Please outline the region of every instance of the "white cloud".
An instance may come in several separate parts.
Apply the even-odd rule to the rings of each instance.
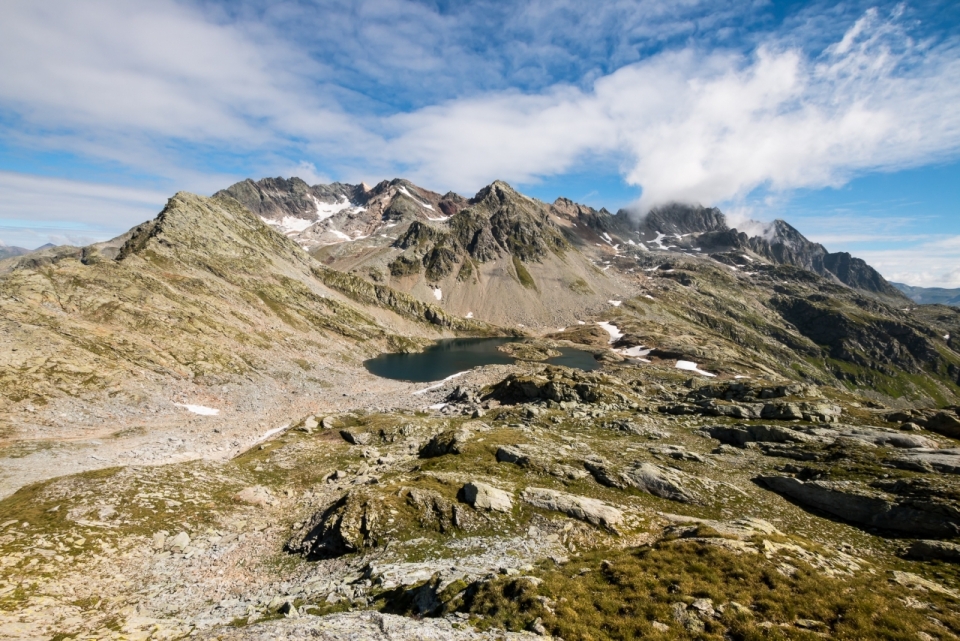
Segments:
[[[562,86],[537,95],[506,93],[454,101],[394,118],[398,133],[390,147],[392,156],[405,159],[415,177],[460,187],[483,184],[497,177],[527,183],[535,177],[564,172],[590,154],[620,155],[627,182],[644,188],[640,208],[671,200],[699,201],[707,205],[742,197],[762,185],[774,191],[842,185],[859,171],[903,169],[960,153],[960,112],[951,106],[960,103],[960,56],[955,48],[930,49],[913,42],[892,19],[884,22],[871,10],[852,26],[843,39],[814,59],[795,48],[782,48],[774,42],[759,47],[752,55],[687,49],[662,53],[598,79],[590,90]]]
[[[302,160],[294,166],[291,166],[286,169],[281,169],[280,176],[295,176],[300,178],[310,185],[327,184],[333,181],[328,175],[318,172],[315,164],[310,162]]]
[[[858,255],[879,271],[889,280],[916,286],[958,288],[960,283],[960,236],[955,235],[926,242],[912,244],[891,249],[857,251]]]
[[[360,142],[369,135],[353,118],[344,113],[324,85],[324,68],[277,34],[248,25],[214,22],[197,10],[171,0],[158,0],[148,3],[119,3],[101,0],[79,3],[65,1],[35,2],[12,0],[4,4],[4,20],[0,22],[0,64],[4,79],[0,86],[0,104],[18,115],[17,123],[2,130],[8,140],[27,146],[64,149],[156,171],[160,156],[159,171],[171,170],[183,156],[178,146],[192,146],[192,165],[204,156],[267,149],[277,152],[301,137],[320,149],[332,139],[338,144],[352,135]]]
[[[31,248],[50,242],[57,244],[69,243],[81,245],[115,236],[144,221],[153,218],[162,208],[170,194],[151,190],[50,178],[0,171],[0,236],[6,244]]]

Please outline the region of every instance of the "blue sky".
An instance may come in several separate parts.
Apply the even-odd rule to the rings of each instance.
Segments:
[[[401,175],[429,189],[470,194],[500,178],[545,201],[563,195],[596,207],[644,209],[673,199],[721,207],[734,221],[786,219],[814,241],[864,257],[889,278],[929,286],[960,286],[960,54],[960,6],[955,2],[795,2],[666,0],[552,1],[337,0],[272,2],[7,0],[0,34],[0,243],[33,247],[49,242],[78,244],[111,237],[152,216],[178,189],[208,194],[245,177],[298,175],[310,182],[373,182]]]

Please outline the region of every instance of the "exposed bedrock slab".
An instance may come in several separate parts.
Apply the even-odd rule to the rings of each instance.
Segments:
[[[754,424],[727,426],[723,425],[709,426],[703,429],[713,438],[727,444],[743,447],[749,442],[811,444],[829,444],[840,438],[849,438],[873,445],[906,449],[921,448],[935,450],[939,445],[931,439],[923,436],[880,427],[864,427],[838,426],[829,428],[809,426],[790,426]]]
[[[878,528],[915,536],[942,538],[957,536],[960,532],[960,515],[945,506],[914,501],[899,503],[889,500],[879,493],[871,494],[849,483],[817,481],[802,481],[793,477],[761,476],[756,479],[770,489],[794,500],[804,506],[816,509],[861,526]]]
[[[524,490],[521,495],[524,502],[537,508],[560,512],[595,525],[613,529],[623,521],[623,515],[621,511],[598,500],[548,489],[531,487]]]
[[[478,509],[482,509],[506,512],[511,512],[513,505],[511,493],[499,489],[485,483],[475,481],[467,483],[463,486],[462,491],[463,499],[469,504]]]
[[[684,486],[686,475],[651,463],[639,463],[623,471],[623,477],[630,486],[658,497],[685,503],[692,503],[697,502],[698,498],[696,494]]]
[[[892,460],[893,464],[900,468],[923,472],[937,472],[953,474],[960,474],[960,448],[932,450],[920,448],[902,452],[899,456]]]

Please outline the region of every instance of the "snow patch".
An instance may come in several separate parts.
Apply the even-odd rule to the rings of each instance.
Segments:
[[[438,388],[442,387],[445,383],[462,375],[468,372],[465,371],[459,372],[447,377],[439,382],[426,388],[413,392],[412,395],[419,395]]]
[[[613,343],[620,339],[623,335],[619,328],[613,324],[609,322],[602,321],[596,323],[611,335],[609,342]]]
[[[422,207],[423,207],[432,211],[433,209],[432,205],[421,201],[412,195],[405,187],[401,185],[398,190],[398,191],[402,193],[413,200]]]
[[[443,402],[442,402],[431,405],[427,407],[430,409],[437,410],[441,409],[447,405],[447,403]]]
[[[265,441],[276,434],[284,431],[290,428],[293,424],[288,422],[288,423],[276,428],[269,430],[259,437],[252,445],[256,445]]]
[[[619,307],[622,303],[622,301],[616,300],[608,300],[607,302],[615,307]]]
[[[618,352],[626,356],[635,357],[644,357],[650,354],[652,350],[651,348],[646,348],[641,345],[622,349]]]
[[[644,294],[644,297],[651,300],[655,300],[656,299],[652,296],[648,294]]]
[[[333,215],[351,207],[352,205],[346,197],[341,196],[341,200],[334,203],[324,203],[311,194],[310,197],[315,204],[318,220],[323,220]]]
[[[436,299],[436,300],[441,301],[442,299],[442,292],[441,288],[437,287],[438,288],[433,288],[433,294]]]
[[[678,369],[688,371],[692,371],[708,377],[715,377],[717,374],[710,373],[703,370],[699,369],[696,363],[689,361],[682,360],[678,360],[674,366]]]
[[[465,318],[470,319],[474,318],[473,317],[473,312],[468,312]]]
[[[218,415],[220,411],[219,409],[198,405],[174,403],[174,405],[186,409],[190,412],[200,415],[211,416]]]
[[[949,334],[947,334],[943,336],[944,340],[950,341],[951,335]]]
[[[346,234],[337,230],[331,229],[326,231],[328,231],[337,237],[344,241],[352,241],[352,238]]]
[[[264,218],[261,219],[267,224],[274,227],[278,227],[282,233],[287,234],[298,233],[303,231],[312,225],[314,221],[297,217],[290,216],[286,216],[280,221],[275,221]]]

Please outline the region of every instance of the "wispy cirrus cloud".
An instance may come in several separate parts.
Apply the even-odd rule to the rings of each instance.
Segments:
[[[47,243],[80,245],[103,240],[154,216],[170,195],[164,192],[121,186],[50,178],[0,171],[0,235],[6,244],[31,249]]]

